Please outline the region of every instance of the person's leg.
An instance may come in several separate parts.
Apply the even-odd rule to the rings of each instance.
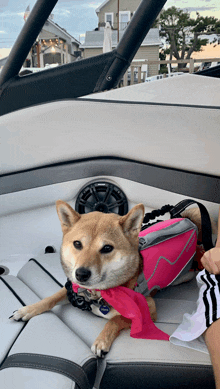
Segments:
[[[205,341],[209,351],[213,367],[216,385],[216,389],[220,389],[220,319],[219,319],[213,323],[212,324],[205,332],[203,336],[204,336]]]

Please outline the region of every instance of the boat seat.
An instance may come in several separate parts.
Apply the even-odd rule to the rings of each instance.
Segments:
[[[26,323],[22,322],[18,322],[7,320],[14,310],[18,309],[24,305],[28,305],[39,301],[39,297],[26,285],[19,278],[10,275],[0,277],[0,294],[2,297],[0,300],[1,318],[0,323],[1,343],[0,358],[0,389],[7,389],[15,388],[20,389],[32,388],[51,389],[61,388],[66,389],[87,389],[92,388],[95,380],[97,367],[97,360],[85,343],[58,318],[54,313],[50,312],[38,316]]]
[[[50,313],[45,313],[30,320],[10,350],[8,358],[16,353],[35,353],[43,355],[51,355],[73,361],[87,374],[90,384],[94,379],[94,374],[96,374],[95,389],[132,389],[136,386],[140,389],[151,388],[157,389],[162,388],[214,388],[214,378],[209,354],[174,345],[169,342],[156,340],[136,339],[130,337],[129,330],[122,331],[113,344],[109,353],[102,359],[98,359],[98,368],[96,372],[95,357],[90,353],[90,348],[107,321],[88,312],[82,311],[68,304],[55,306]],[[66,279],[60,263],[59,254],[44,254],[32,259],[21,269],[16,277],[6,276],[1,278],[16,288],[26,305],[46,297],[58,291],[65,284]],[[185,312],[191,312],[195,309],[198,292],[195,279],[187,283],[170,287],[158,293],[155,297],[158,316],[157,327],[171,335],[180,323]],[[11,315],[14,310],[19,308],[19,302],[13,295],[13,301],[6,308],[7,313],[6,318]],[[24,324],[19,322],[10,324],[16,326],[18,332]],[[7,368],[0,372],[6,374]],[[29,346],[27,341],[31,339]],[[90,366],[90,372],[86,367]],[[52,334],[49,329],[51,325]]]

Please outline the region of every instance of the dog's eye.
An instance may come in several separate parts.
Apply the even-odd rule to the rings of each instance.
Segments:
[[[76,249],[81,250],[82,248],[82,243],[79,241],[74,241],[73,244]]]
[[[102,254],[109,253],[113,251],[114,247],[111,245],[107,245],[103,246],[103,247],[100,251]]]

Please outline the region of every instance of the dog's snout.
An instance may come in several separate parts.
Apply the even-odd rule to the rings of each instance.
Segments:
[[[79,267],[76,271],[75,273],[76,277],[76,279],[80,282],[86,282],[91,276],[91,271],[88,269],[84,267]]]

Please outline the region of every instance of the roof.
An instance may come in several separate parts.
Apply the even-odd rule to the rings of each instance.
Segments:
[[[59,32],[61,39],[64,36],[70,40],[78,45],[81,43],[77,40],[71,35],[63,28],[49,18],[45,23],[42,30],[40,34],[41,36],[41,38],[48,39],[48,36],[50,35],[54,35],[55,37],[58,33]],[[49,30],[49,34],[48,34],[47,30],[48,32]],[[48,27],[48,30],[47,29]]]
[[[81,46],[80,44],[80,48],[102,48],[103,46],[104,34],[104,30],[100,31],[87,31],[85,37],[85,41]],[[142,46],[160,45],[161,41],[159,35],[159,30],[156,28],[152,28],[154,29],[150,29],[148,33],[144,39],[141,45]],[[117,46],[117,30],[112,30],[112,46],[113,48]],[[119,38],[121,39],[122,36],[124,32],[124,30],[119,32]]]
[[[106,0],[96,9],[96,13],[99,13],[101,9],[102,8],[111,0]]]

